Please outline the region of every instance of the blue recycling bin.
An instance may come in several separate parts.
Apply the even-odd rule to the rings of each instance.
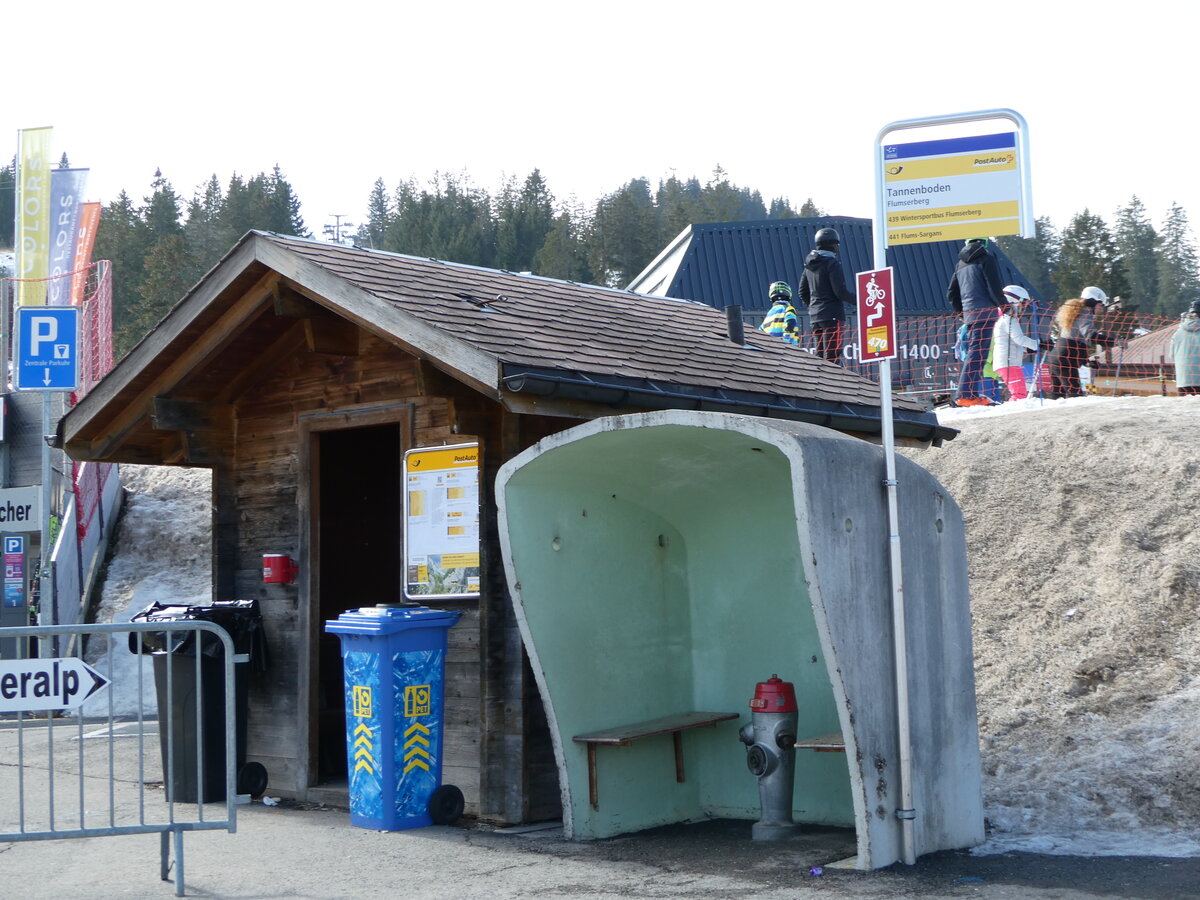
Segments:
[[[343,661],[347,730],[348,775],[351,824],[384,832],[451,823],[462,815],[463,795],[455,786],[441,785],[445,659],[448,631],[461,615],[458,611],[436,610],[414,604],[386,604],[347,611],[326,624],[326,630],[339,636]]]

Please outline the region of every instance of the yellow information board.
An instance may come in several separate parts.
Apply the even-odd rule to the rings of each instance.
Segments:
[[[478,597],[480,592],[480,533],[479,444],[460,445],[409,450],[404,457],[405,481],[404,503],[405,596],[416,599],[459,598]]]

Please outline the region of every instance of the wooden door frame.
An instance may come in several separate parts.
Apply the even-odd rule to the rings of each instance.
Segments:
[[[319,543],[316,538],[320,514],[319,491],[320,454],[318,440],[321,433],[381,425],[395,424],[400,427],[400,458],[395,461],[397,466],[403,466],[403,452],[412,448],[415,429],[415,406],[410,403],[385,403],[346,407],[335,410],[299,414],[297,418],[298,469],[297,476],[297,501],[299,516],[298,605],[299,631],[303,644],[297,682],[297,734],[301,757],[298,761],[300,789],[316,785],[318,729],[313,725],[318,712],[318,668],[319,620],[320,574]]]

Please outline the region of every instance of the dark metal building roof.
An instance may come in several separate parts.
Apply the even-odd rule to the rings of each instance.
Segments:
[[[820,227],[834,227],[841,237],[840,255],[848,286],[853,290],[853,274],[875,268],[871,220],[866,218],[822,217],[743,222],[696,224],[688,227],[629,285],[631,290],[699,301],[718,308],[739,304],[747,315],[764,314],[770,306],[766,293],[771,282],[784,281],[796,289],[802,273],[804,260],[814,245],[814,235]],[[952,312],[945,294],[963,243],[955,241],[896,246],[887,250],[888,265],[893,265],[899,316],[947,315]],[[1033,292],[1032,285],[995,244],[991,244],[1005,284],[1020,284]]]

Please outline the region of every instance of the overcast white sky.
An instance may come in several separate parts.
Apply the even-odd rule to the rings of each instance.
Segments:
[[[586,205],[632,178],[708,177],[719,164],[734,183],[800,204],[809,197],[831,214],[870,217],[874,211],[873,145],[880,128],[893,121],[998,108],[1014,108],[1030,125],[1034,214],[1049,216],[1060,230],[1084,207],[1107,218],[1137,193],[1158,225],[1172,202],[1180,202],[1200,229],[1200,181],[1195,172],[1197,6],[1148,0],[1135,4],[896,2],[763,2],[715,4],[613,0],[592,5],[537,2],[425,4],[345,1],[319,4],[214,0],[201,4],[60,1],[53,4],[16,3],[7,12],[4,60],[9,86],[5,116],[13,153],[18,129],[54,125],[55,158],[65,150],[73,166],[90,168],[89,199],[110,203],[122,188],[140,202],[158,166],[185,199],[214,172],[224,187],[233,172],[250,176],[279,164],[303,203],[305,223],[317,236],[335,213],[360,223],[373,182],[381,176],[389,190],[413,175],[423,184],[437,171],[469,174],[474,184],[493,192],[507,175],[522,179],[536,166],[560,202],[574,196]]]

